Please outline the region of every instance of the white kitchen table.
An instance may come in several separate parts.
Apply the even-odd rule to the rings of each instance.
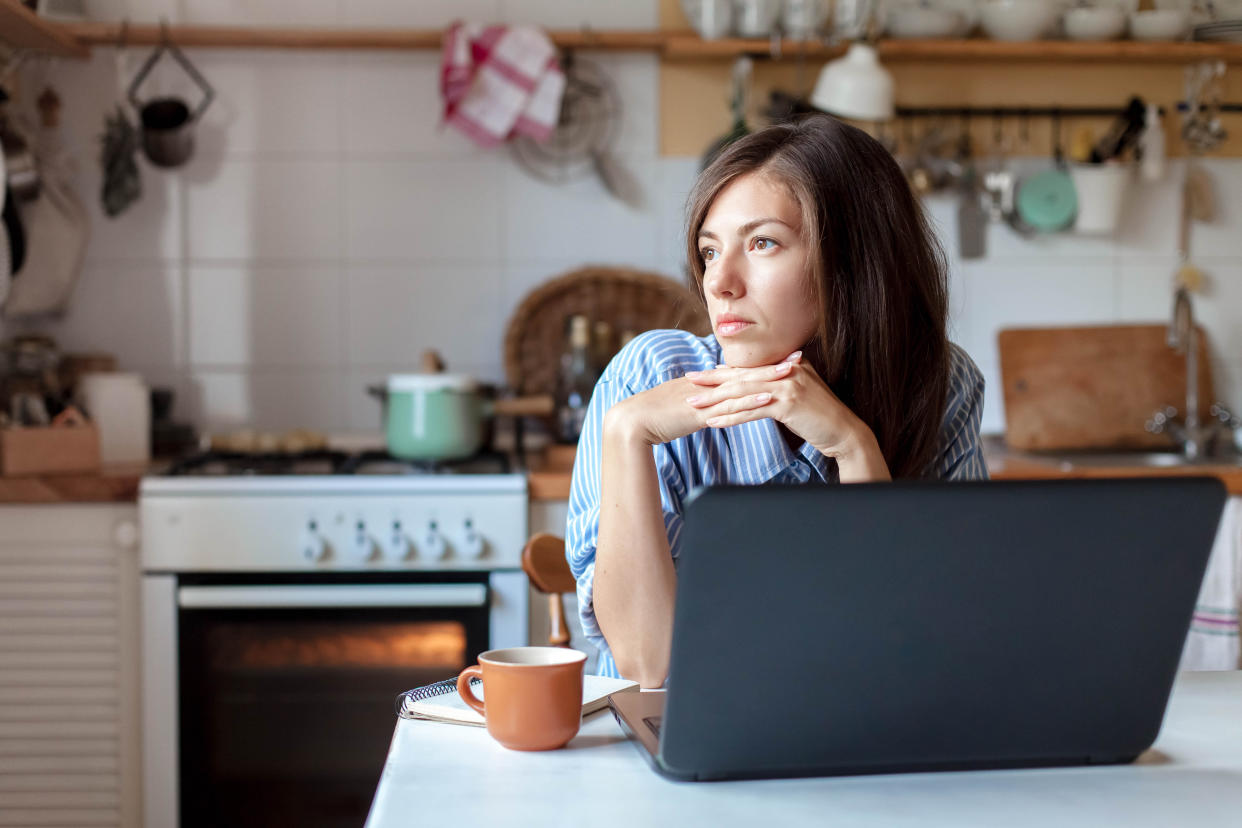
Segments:
[[[767,781],[679,783],[659,777],[624,736],[608,710],[590,717],[566,749],[536,753],[511,752],[495,743],[482,728],[400,719],[366,825],[371,828],[423,825],[532,826],[537,828],[654,825],[761,826],[779,824],[899,826],[1107,826],[1242,826],[1242,672],[1181,673],[1156,744],[1133,765],[879,775]]]

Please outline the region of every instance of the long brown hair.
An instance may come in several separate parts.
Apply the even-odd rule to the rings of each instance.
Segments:
[[[803,237],[812,253],[809,265],[812,299],[820,309],[818,332],[804,350],[806,358],[837,396],[873,430],[893,478],[924,477],[936,455],[951,371],[946,326],[948,289],[945,256],[906,180],[890,153],[863,131],[825,115],[813,115],[798,121],[766,127],[730,145],[701,173],[688,201],[687,248],[691,279],[702,299],[704,264],[698,248],[698,233],[715,198],[733,179],[756,172],[782,184],[801,208]]]

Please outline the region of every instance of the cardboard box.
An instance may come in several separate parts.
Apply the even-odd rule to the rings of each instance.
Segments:
[[[17,427],[0,429],[0,476],[26,476],[46,474],[88,473],[100,470],[100,440],[98,428],[91,422],[40,427]]]

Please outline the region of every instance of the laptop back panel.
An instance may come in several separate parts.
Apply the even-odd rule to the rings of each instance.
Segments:
[[[1128,761],[1150,746],[1158,732],[1224,501],[1224,486],[1210,478],[731,487],[707,489],[686,506],[669,687],[658,758],[666,771],[684,778],[723,778]]]

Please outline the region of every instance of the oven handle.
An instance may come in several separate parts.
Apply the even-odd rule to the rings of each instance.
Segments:
[[[483,584],[338,584],[334,585],[251,585],[229,586],[183,586],[178,589],[178,605],[185,609],[324,608],[419,607],[481,607],[487,604],[487,586]]]

